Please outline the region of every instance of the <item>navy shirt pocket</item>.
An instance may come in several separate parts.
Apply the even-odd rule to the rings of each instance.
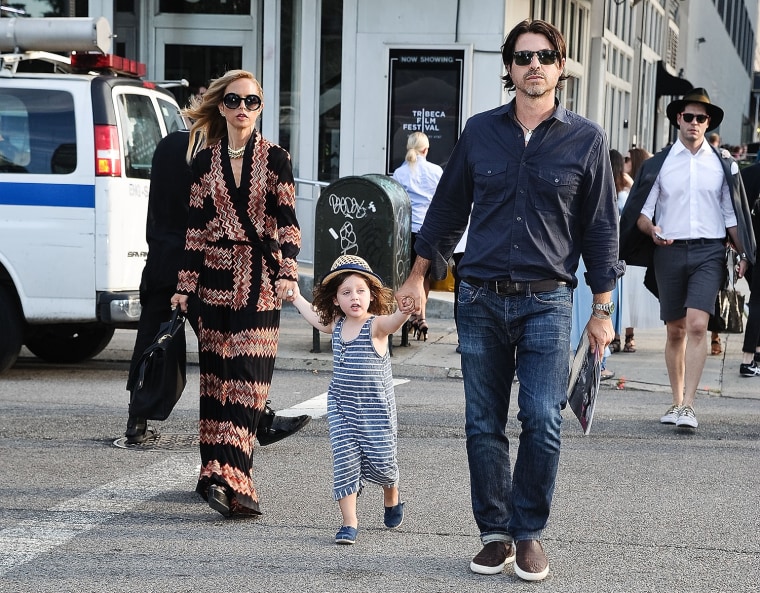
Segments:
[[[572,172],[547,169],[540,169],[538,173],[539,181],[533,189],[533,204],[536,209],[548,211],[558,211],[569,215],[572,201],[579,189],[581,182],[581,176]]]
[[[477,163],[474,167],[474,190],[473,199],[476,204],[497,203],[505,201],[507,182],[507,165],[504,163]]]

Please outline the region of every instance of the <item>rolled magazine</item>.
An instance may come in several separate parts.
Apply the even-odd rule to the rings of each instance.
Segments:
[[[601,362],[602,354],[591,350],[587,331],[584,330],[571,364],[567,395],[568,403],[579,421],[584,435],[588,435],[591,428],[597,395],[599,390],[601,375]]]

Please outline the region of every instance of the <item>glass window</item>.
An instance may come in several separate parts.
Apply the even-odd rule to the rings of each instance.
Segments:
[[[171,80],[188,79],[190,87],[173,87],[169,89],[174,95],[179,105],[184,106],[188,104],[191,94],[203,93],[210,80],[221,76],[230,69],[237,69],[242,67],[242,48],[231,46],[211,46],[167,44],[165,48],[165,78]]]
[[[565,82],[564,97],[562,101],[564,106],[569,110],[576,111],[579,98],[578,96],[581,81],[575,77],[570,77]]]
[[[188,14],[230,14],[234,15],[243,14],[250,14],[251,10],[251,4],[250,0],[229,0],[225,1],[213,0],[197,0],[193,1],[185,0],[160,0],[159,5],[159,11],[163,13]]]
[[[48,90],[43,93],[32,89],[0,89],[0,172],[47,174],[65,174],[73,172],[77,167],[76,140],[76,131],[73,96],[68,92]]]
[[[300,10],[300,0],[282,0],[280,33],[281,47],[280,51],[279,110],[279,126],[278,143],[291,153],[294,164],[299,162],[298,147],[300,128],[299,121],[298,102],[300,95],[300,54],[301,50],[300,19],[295,18]]]
[[[320,68],[319,133],[318,179],[322,181],[337,180],[339,173],[340,137],[342,42],[343,0],[323,0],[322,5]]]
[[[171,102],[160,99],[158,101],[160,112],[167,130],[167,135],[175,131],[186,129],[185,121],[182,117],[180,112],[177,107]]]
[[[152,157],[155,149],[162,137],[158,119],[150,97],[146,95],[130,93],[124,93],[117,96],[118,113],[122,129],[122,149],[124,154],[125,170],[125,177],[150,179]]]

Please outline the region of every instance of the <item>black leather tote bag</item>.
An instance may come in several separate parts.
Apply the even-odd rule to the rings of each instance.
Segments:
[[[180,309],[176,307],[169,321],[162,323],[153,343],[144,351],[136,368],[136,379],[131,395],[129,412],[131,416],[154,420],[166,420],[179,399],[186,384],[186,360],[185,317],[181,314]]]

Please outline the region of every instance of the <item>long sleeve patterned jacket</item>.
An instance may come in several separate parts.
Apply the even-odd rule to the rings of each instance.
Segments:
[[[301,232],[295,214],[295,186],[289,154],[282,148],[270,142],[255,132],[244,153],[240,189],[236,188],[227,149],[226,138],[198,153],[192,164],[193,176],[185,251],[185,264],[178,277],[178,292],[184,294],[198,293],[202,300],[236,308],[247,306],[251,297],[257,299],[257,310],[269,310],[279,308],[281,304],[274,294],[274,281],[279,278],[298,280],[297,256],[301,245]],[[230,269],[231,286],[204,286],[203,269]],[[246,254],[257,253],[260,257],[245,258]],[[257,274],[260,278],[260,286],[255,286]]]

